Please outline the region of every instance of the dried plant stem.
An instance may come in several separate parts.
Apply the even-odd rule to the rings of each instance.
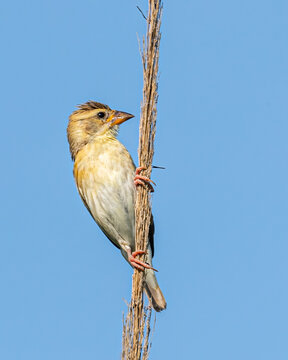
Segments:
[[[149,6],[147,21],[147,28],[146,41],[143,37],[143,51],[141,51],[143,67],[143,101],[141,105],[141,114],[139,134],[139,147],[138,152],[139,166],[143,166],[147,169],[141,173],[146,176],[151,177],[152,163],[154,152],[154,142],[156,126],[158,91],[158,77],[159,47],[161,35],[160,30],[162,10],[162,0],[148,0]],[[135,269],[133,274],[132,293],[131,302],[128,309],[128,313],[123,325],[122,360],[144,360],[148,359],[149,353],[149,340],[150,330],[151,308],[148,309],[144,308],[143,299],[143,282],[144,272]],[[136,221],[135,226],[136,250],[147,250],[149,229],[151,217],[151,198],[149,188],[147,187],[138,186],[136,194],[135,211]],[[140,259],[145,261],[145,255],[142,255]]]

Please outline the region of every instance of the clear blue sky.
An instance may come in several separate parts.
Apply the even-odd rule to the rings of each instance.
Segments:
[[[168,310],[159,315],[150,359],[245,360],[288,360],[288,295],[287,280],[288,226],[288,142],[287,101],[288,79],[287,21],[288,1],[247,0],[239,1],[165,1],[161,43],[159,116],[157,130],[155,164],[165,166],[166,170],[154,170],[152,175],[158,186],[153,196],[153,208],[156,224],[156,253],[154,264],[159,271],[158,278],[168,303]],[[136,5],[147,11],[146,1],[22,1],[2,2],[0,11],[1,43],[1,229],[0,268],[1,273],[0,322],[0,358],[7,360],[119,359],[121,348],[122,313],[125,309],[124,299],[130,299],[132,271],[115,247],[105,238],[84,207],[76,191],[66,136],[67,118],[76,105],[91,99],[103,102],[117,109],[133,113],[137,117],[122,125],[120,139],[137,160],[139,112],[142,95],[142,71],[136,34],[145,33],[145,23]]]

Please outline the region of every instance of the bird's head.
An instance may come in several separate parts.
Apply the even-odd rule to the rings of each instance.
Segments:
[[[117,136],[118,131],[118,127],[120,124],[133,117],[134,115],[127,113],[110,109],[109,106],[93,101],[86,102],[88,103],[80,105],[78,110],[74,111],[70,116],[67,131],[69,145],[72,158],[74,160],[76,155],[81,148],[87,144],[95,140],[96,137],[105,136],[113,137]]]

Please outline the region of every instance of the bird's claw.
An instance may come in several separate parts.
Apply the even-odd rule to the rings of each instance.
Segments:
[[[128,259],[130,263],[133,267],[138,269],[139,270],[144,271],[146,267],[146,269],[151,269],[157,272],[157,270],[148,264],[137,259],[135,257],[138,255],[146,254],[146,251],[138,250],[139,251],[134,251],[128,258]]]
[[[148,186],[150,191],[153,192],[154,192],[154,189],[151,183],[155,185],[156,186],[155,182],[148,178],[148,177],[141,175],[140,176],[140,172],[143,170],[146,170],[146,168],[142,166],[143,167],[138,167],[136,170],[134,179],[134,183],[137,187],[137,185],[142,185],[143,187],[146,183]]]

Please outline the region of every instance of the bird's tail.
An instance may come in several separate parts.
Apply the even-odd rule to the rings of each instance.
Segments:
[[[162,311],[162,310],[166,309],[166,302],[162,292],[158,284],[154,271],[150,269],[146,269],[145,272],[145,279],[144,288],[146,292],[147,296],[152,304],[153,308],[158,312]]]
[[[165,309],[166,309],[166,302],[162,292],[159,286],[156,278],[155,273],[152,269],[145,269],[145,279],[144,288],[149,299],[155,311],[159,312]],[[148,248],[146,260],[151,267],[152,265],[152,252],[150,246]]]

